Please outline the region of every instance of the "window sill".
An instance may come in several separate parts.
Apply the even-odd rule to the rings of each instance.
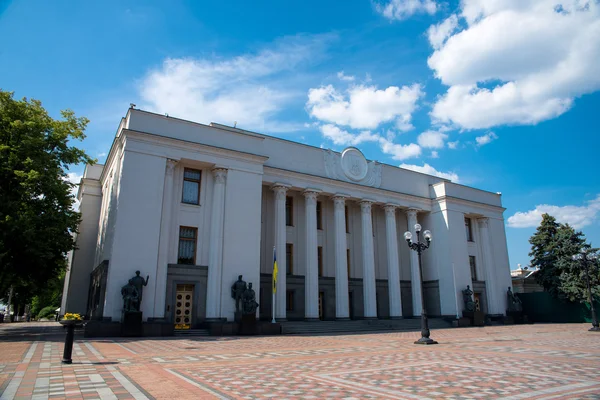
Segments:
[[[197,204],[187,203],[181,202],[180,204],[185,207],[197,208],[198,207],[202,206],[202,204]]]

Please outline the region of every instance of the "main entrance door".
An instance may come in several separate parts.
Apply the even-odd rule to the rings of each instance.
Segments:
[[[175,317],[174,321],[175,325],[175,329],[190,329],[192,322],[192,307],[194,295],[194,284],[178,284],[176,288],[176,292]]]

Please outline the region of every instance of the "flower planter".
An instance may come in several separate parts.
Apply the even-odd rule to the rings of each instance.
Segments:
[[[74,337],[74,330],[75,326],[79,326],[83,324],[83,320],[62,320],[58,322],[62,325],[67,327],[67,334],[65,339],[65,343],[62,362],[64,364],[72,364],[72,352]]]

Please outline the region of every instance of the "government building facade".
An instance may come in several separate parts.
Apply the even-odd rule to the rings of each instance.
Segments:
[[[462,292],[468,285],[473,289],[477,306],[488,315],[503,315],[506,311],[506,288],[512,285],[500,195],[453,183],[448,180],[368,160],[357,148],[349,147],[340,153],[213,123],[205,125],[130,108],[120,124],[105,164],[87,165],[78,192],[82,219],[67,273],[61,311],[86,314],[89,318],[120,321],[123,305],[121,289],[137,270],[149,278],[141,305],[144,320],[170,322],[179,327],[195,327],[209,320],[234,320],[235,305],[230,288],[240,275],[254,287],[259,305],[257,318],[272,320],[271,276],[275,249],[279,271],[275,301],[275,320],[318,320],[415,317],[421,314],[421,287],[430,317],[457,317],[464,308]],[[422,257],[423,279],[421,283],[417,253],[409,249],[402,235],[418,223],[432,232],[433,241]]]

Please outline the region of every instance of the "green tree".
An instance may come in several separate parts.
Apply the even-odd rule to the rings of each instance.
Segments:
[[[541,223],[536,232],[530,239],[532,250],[529,254],[532,258],[531,265],[540,269],[535,275],[537,282],[541,284],[545,290],[555,297],[575,301],[588,302],[587,278],[583,267],[580,261],[573,260],[573,256],[579,253],[584,249],[592,253],[596,251],[587,243],[584,235],[581,231],[577,231],[567,224],[558,224],[554,217],[544,213]],[[589,271],[592,290],[595,296],[600,296],[600,283],[598,273],[598,260],[594,260],[589,263]]]
[[[557,246],[557,234],[559,226],[555,218],[547,214],[543,214],[541,223],[536,232],[529,240],[532,247],[529,255],[531,258],[531,266],[539,268],[539,271],[535,274],[536,280],[547,291],[558,298],[558,288],[560,285],[560,274],[557,263],[559,257]]]
[[[568,225],[561,225],[559,232],[559,238],[561,245],[560,249],[561,255],[557,264],[560,271],[560,285],[559,290],[562,296],[572,301],[586,302],[590,302],[587,286],[587,280],[589,275],[591,289],[593,297],[600,297],[600,280],[598,264],[598,260],[593,257],[599,250],[592,248],[585,240],[583,233],[576,231]],[[583,261],[573,259],[573,256],[581,253],[582,249],[587,253],[587,277]]]
[[[71,140],[83,140],[85,127],[89,121],[85,118],[77,118],[71,110],[62,111],[60,120],[52,119],[38,100],[14,100],[13,93],[0,90],[0,295],[4,296],[10,286],[14,286],[17,292],[32,296],[49,281],[56,278],[64,268],[67,252],[75,247],[72,234],[76,232],[80,217],[79,213],[73,210],[74,196],[70,193],[74,185],[67,180],[67,172],[69,165],[94,162],[83,150],[69,144]]]

